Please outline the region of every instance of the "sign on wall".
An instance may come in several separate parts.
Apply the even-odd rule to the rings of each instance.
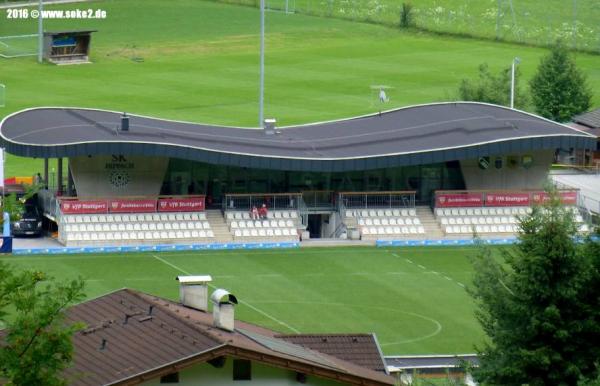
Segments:
[[[436,207],[474,207],[483,205],[483,193],[466,193],[464,194],[440,194],[436,195]]]
[[[188,212],[203,211],[205,208],[205,197],[196,197],[194,198],[180,198],[158,199],[158,205],[157,210],[160,212]]]
[[[560,191],[559,194],[562,203],[566,205],[575,205],[577,202],[577,191]],[[551,199],[547,192],[533,192],[532,195],[532,202],[536,204],[542,204],[547,202]]]
[[[60,208],[63,214],[93,214],[108,213],[108,202],[99,200],[97,201],[84,201],[68,200],[64,200],[60,202]]]
[[[87,214],[112,213],[143,213],[166,212],[197,212],[205,210],[205,196],[198,196],[196,197],[191,197],[151,199],[122,199],[100,200],[61,200],[60,207],[63,214]]]
[[[436,194],[436,207],[469,207],[486,206],[490,207],[507,206],[529,206],[533,204],[543,204],[550,200],[550,196],[547,192],[539,191],[530,192],[526,191],[524,192],[466,192],[462,194],[458,193],[442,193]],[[565,190],[558,192],[561,202],[565,205],[577,205],[578,192],[575,190]]]
[[[156,212],[156,200],[128,200],[114,199],[109,201],[109,207],[111,213],[141,213]]]
[[[530,193],[486,193],[485,206],[530,206]]]

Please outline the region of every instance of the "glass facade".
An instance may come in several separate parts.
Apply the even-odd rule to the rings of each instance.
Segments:
[[[330,172],[326,173],[314,172],[268,170],[216,165],[171,158],[160,194],[206,194],[208,204],[220,204],[225,193],[281,193],[311,191],[332,191],[337,192],[348,191],[386,191],[417,190],[416,198],[418,203],[427,204],[431,202],[433,191],[442,189],[446,190],[465,189],[465,184],[458,161],[432,164],[349,172]]]

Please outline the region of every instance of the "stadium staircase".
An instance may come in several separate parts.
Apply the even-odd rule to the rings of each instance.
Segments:
[[[215,241],[223,243],[232,242],[233,238],[229,230],[229,228],[221,211],[222,210],[206,210],[206,217],[211,226],[215,236]]]
[[[417,213],[417,217],[420,219],[422,224],[425,229],[425,234],[428,239],[443,239],[445,235],[444,234],[430,207],[426,206],[417,206],[416,209]]]

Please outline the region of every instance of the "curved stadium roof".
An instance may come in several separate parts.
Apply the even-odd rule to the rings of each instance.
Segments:
[[[130,115],[130,130],[125,132],[119,130],[121,113],[94,109],[45,107],[24,110],[8,116],[0,123],[0,140],[8,152],[22,156],[43,158],[119,154],[174,157],[217,164],[269,169],[317,171],[349,171],[431,163],[474,158],[481,156],[557,148],[595,148],[596,138],[583,132],[531,114],[494,105],[472,102],[450,102],[407,107],[381,113],[342,120],[279,128],[278,134],[266,135],[261,129],[215,126]]]

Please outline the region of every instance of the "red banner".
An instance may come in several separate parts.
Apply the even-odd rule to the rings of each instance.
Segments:
[[[195,212],[204,211],[205,207],[205,197],[196,197],[194,198],[180,198],[158,199],[158,212]]]
[[[107,213],[108,211],[108,205],[106,201],[84,201],[68,200],[64,200],[60,202],[60,207],[63,214],[81,214],[88,213],[86,214]]]
[[[531,201],[529,193],[487,193],[486,197],[485,206],[529,206]]]
[[[577,191],[560,191],[559,194],[562,203],[566,205],[575,205],[577,202]],[[545,203],[550,200],[550,198],[547,192],[533,192],[532,195],[532,202],[536,204],[541,204]]]
[[[468,193],[464,194],[438,194],[436,197],[436,207],[472,207],[483,206],[483,194],[479,193]]]
[[[109,201],[109,207],[111,213],[139,213],[156,212],[156,200],[128,200],[114,199]]]

